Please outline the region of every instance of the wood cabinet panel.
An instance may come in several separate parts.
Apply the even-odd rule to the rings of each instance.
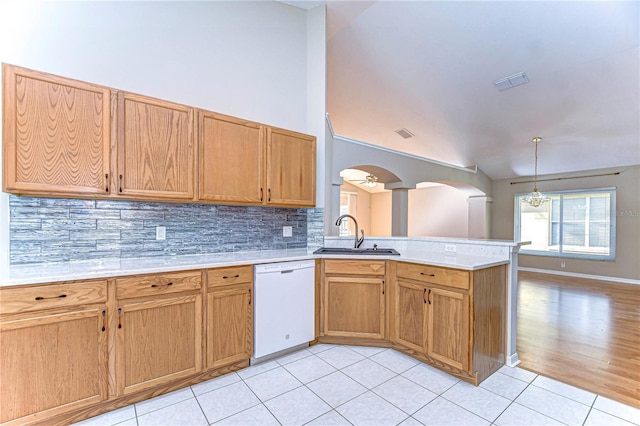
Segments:
[[[225,286],[243,283],[253,283],[253,266],[251,265],[242,266],[210,269],[207,272],[209,288],[219,286]]]
[[[469,272],[467,271],[417,264],[399,262],[397,266],[397,276],[400,277],[425,282],[463,289],[468,289],[470,280]]]
[[[0,422],[4,424],[16,419],[16,425],[43,419],[102,401],[107,398],[107,339],[105,313],[106,307],[89,308],[60,314],[37,313],[31,317],[0,322],[0,384]]]
[[[199,294],[140,302],[119,302],[118,309],[117,351],[117,389],[119,395],[131,393],[196,373],[202,369],[202,298]]]
[[[255,123],[206,111],[199,111],[199,142],[200,146],[199,167],[199,199],[235,203],[247,203],[260,204],[265,200],[264,175],[264,127]]]
[[[366,260],[366,261],[354,259],[324,259],[324,270],[325,274],[356,275],[362,275],[385,276],[385,261]]]
[[[122,278],[116,279],[117,293],[117,298],[121,299],[150,296],[155,296],[170,293],[175,293],[200,289],[202,285],[202,276],[200,271],[183,271],[185,272],[164,273]]]
[[[324,278],[324,325],[323,332],[325,336],[360,337],[366,338],[385,339],[385,314],[384,279],[363,277],[331,277]]]
[[[214,368],[251,358],[253,348],[253,326],[252,283],[229,287],[221,287],[208,293],[207,314],[207,368]]]
[[[468,295],[461,292],[449,291],[436,288],[430,288],[428,297],[429,305],[428,338],[428,356],[464,371],[469,371],[470,346],[469,339],[470,320],[469,315],[470,306]]]
[[[427,287],[401,280],[397,280],[395,292],[395,315],[393,322],[395,330],[395,341],[400,344],[406,347],[422,353],[426,353],[427,349],[428,312]]]
[[[118,194],[136,197],[150,197],[158,199],[173,199],[182,200],[194,198],[194,108],[124,92],[119,92],[118,97],[119,128],[118,141]]]
[[[23,194],[80,195],[100,195],[109,194],[111,189],[109,184],[111,131],[110,126],[110,116],[111,104],[110,89],[104,87],[4,64],[3,68],[4,140],[4,191]]]
[[[311,207],[315,206],[316,148],[316,142],[315,137],[275,128],[267,128],[267,146],[266,150],[267,162],[266,178],[267,188],[267,203],[277,205],[307,206]]]
[[[35,286],[4,288],[0,288],[0,315],[15,313],[38,311],[54,308],[58,308],[99,303],[105,303],[107,298],[107,281],[97,280],[77,283],[45,284]]]

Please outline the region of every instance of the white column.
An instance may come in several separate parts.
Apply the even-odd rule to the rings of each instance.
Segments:
[[[392,227],[391,231],[393,237],[407,237],[408,233],[408,188],[397,188],[392,190]]]
[[[506,337],[506,365],[513,367],[517,366],[520,362],[517,352],[517,313],[518,291],[518,256],[519,246],[510,247],[510,259],[507,282],[507,312],[506,324],[507,328]]]
[[[485,196],[470,196],[468,199],[468,238],[488,239],[490,235],[490,203],[492,203],[492,198]]]
[[[340,190],[343,183],[343,179],[339,177],[339,181],[331,181],[331,192],[329,206],[325,205],[325,213],[324,217],[325,235],[330,236],[339,236],[339,227],[335,225],[335,221],[340,215]]]

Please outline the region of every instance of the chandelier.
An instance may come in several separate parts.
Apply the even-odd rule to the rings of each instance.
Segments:
[[[531,140],[535,143],[535,166],[534,183],[534,187],[533,192],[530,192],[521,202],[526,203],[534,207],[538,207],[542,204],[549,201],[549,197],[546,196],[538,191],[537,186],[537,172],[538,150],[538,143],[543,139],[540,137],[535,137]]]

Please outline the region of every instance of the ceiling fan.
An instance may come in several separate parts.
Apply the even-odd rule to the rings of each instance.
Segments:
[[[350,182],[356,182],[364,185],[371,188],[376,186],[379,178],[371,174],[368,175],[364,177],[366,178],[359,180],[350,180]]]

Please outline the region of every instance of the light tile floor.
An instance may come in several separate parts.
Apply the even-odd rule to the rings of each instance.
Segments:
[[[536,374],[517,368],[503,367],[479,386],[475,387],[391,349],[320,344],[309,348],[183,389],[126,407],[83,421],[78,425],[240,425],[470,425],[640,425],[640,410]]]

